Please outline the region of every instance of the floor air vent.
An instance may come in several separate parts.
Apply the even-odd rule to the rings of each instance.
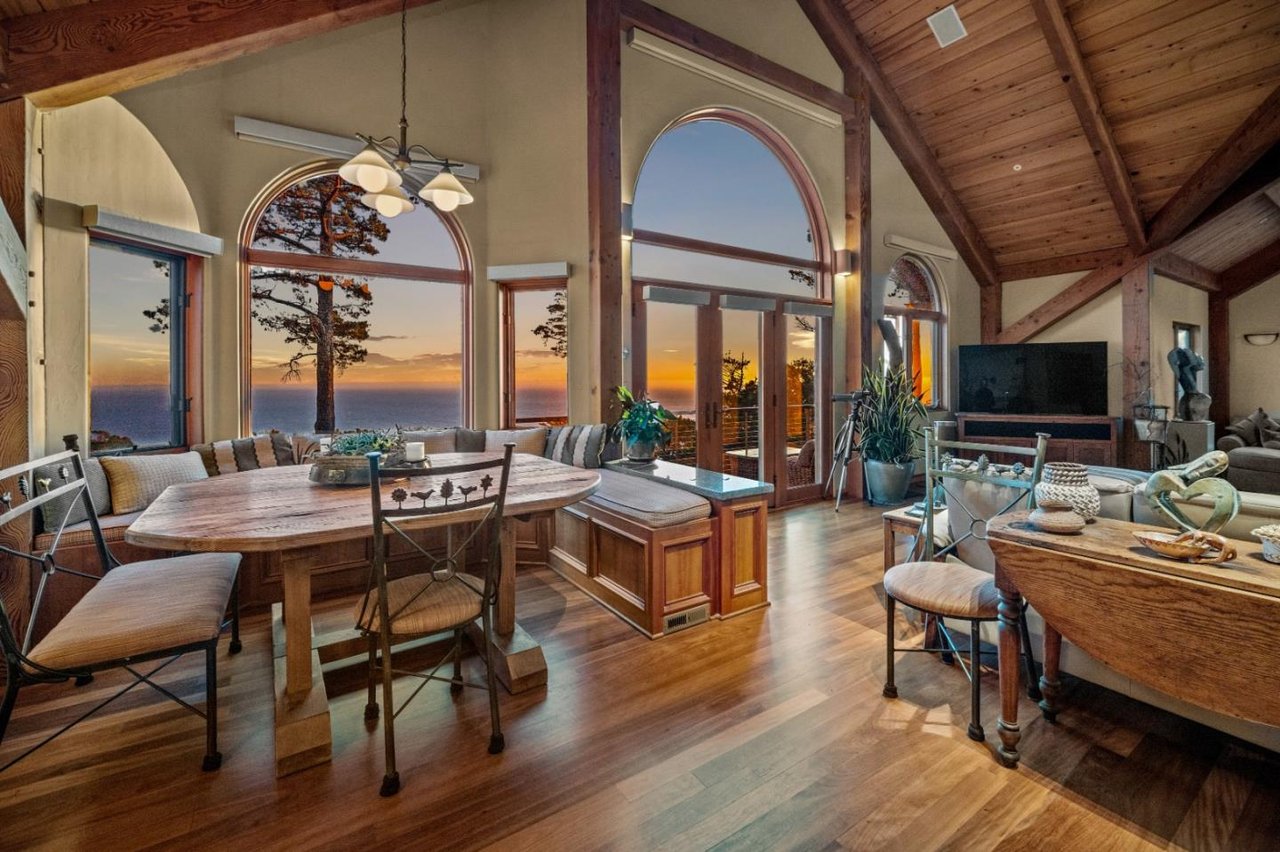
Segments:
[[[674,632],[705,622],[709,620],[709,605],[705,604],[697,607],[664,617],[664,634]]]

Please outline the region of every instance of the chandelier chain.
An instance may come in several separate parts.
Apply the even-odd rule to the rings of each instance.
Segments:
[[[407,127],[407,11],[408,0],[402,0],[401,19],[401,102],[401,127]]]

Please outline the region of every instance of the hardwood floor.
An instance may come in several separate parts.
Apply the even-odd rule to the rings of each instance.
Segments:
[[[879,513],[861,505],[836,513],[822,504],[779,513],[770,521],[771,608],[650,642],[545,568],[520,575],[518,617],[544,646],[551,675],[547,690],[501,697],[507,752],[487,756],[487,705],[479,690],[454,702],[445,687],[425,689],[398,721],[402,793],[387,801],[376,795],[382,771],[381,731],[365,729],[359,671],[328,671],[334,723],[334,763],[276,781],[273,769],[270,641],[265,616],[248,620],[243,654],[220,660],[223,769],[202,774],[202,720],[141,689],[0,776],[0,845],[6,848],[229,848],[772,849],[776,848],[1275,849],[1280,843],[1280,757],[1086,683],[1070,684],[1058,725],[1051,726],[1026,702],[1022,768],[1005,771],[994,759],[995,673],[985,674],[985,745],[966,739],[968,687],[962,674],[923,654],[903,654],[898,666],[899,700],[882,699],[883,623]],[[83,689],[59,686],[24,693],[0,756],[6,756],[100,700],[121,679],[104,677]],[[161,681],[188,699],[199,700],[203,667],[194,657],[167,670]],[[316,605],[322,622],[343,625],[350,617],[350,600]]]

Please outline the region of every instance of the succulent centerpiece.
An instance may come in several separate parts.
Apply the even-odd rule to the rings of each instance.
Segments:
[[[367,453],[380,451],[386,458],[385,464],[395,464],[403,460],[403,446],[397,433],[393,430],[383,431],[361,431],[341,434],[333,436],[328,452],[314,458],[308,480],[318,484],[344,486],[368,485],[370,480]]]

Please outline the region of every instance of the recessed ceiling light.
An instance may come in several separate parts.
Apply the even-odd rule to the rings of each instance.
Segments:
[[[944,48],[967,36],[967,31],[959,17],[953,4],[929,16],[926,21],[936,38],[940,46]]]
[[[1012,167],[1013,171],[1018,172],[1020,172],[1023,168],[1021,164],[1014,164]]]

